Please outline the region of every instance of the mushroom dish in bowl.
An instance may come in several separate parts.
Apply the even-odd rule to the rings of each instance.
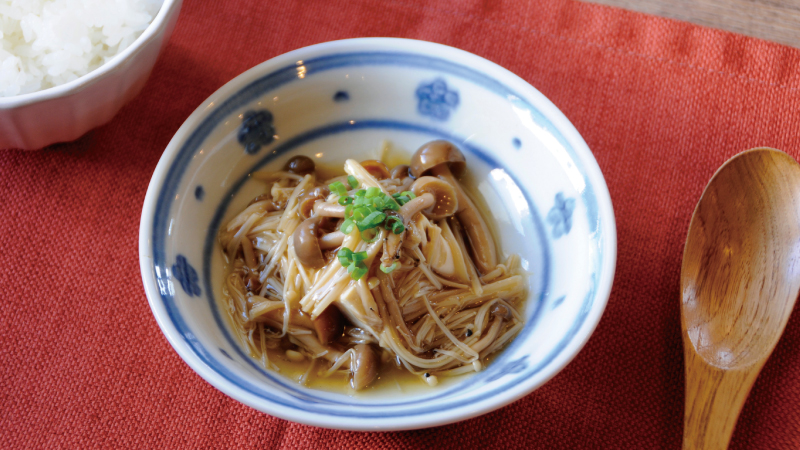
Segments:
[[[602,174],[584,141],[562,113],[538,91],[505,69],[472,54],[438,44],[398,39],[355,39],[321,44],[284,54],[247,71],[218,90],[189,117],[165,150],[148,188],[140,225],[140,261],[145,290],[154,316],[169,342],[192,369],[224,393],[263,412],[301,423],[338,429],[391,430],[436,426],[483,414],[524,396],[554,377],[581,349],[599,321],[610,292],[616,260],[616,233],[612,206]]]

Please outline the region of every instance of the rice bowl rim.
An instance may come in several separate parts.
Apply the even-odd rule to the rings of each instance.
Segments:
[[[0,110],[7,110],[69,95],[81,91],[94,82],[102,78],[119,67],[122,62],[139,53],[146,43],[152,41],[168,22],[168,18],[173,12],[175,8],[182,0],[163,0],[161,7],[155,17],[139,36],[129,46],[102,65],[72,81],[48,88],[25,94],[8,97],[0,97]]]

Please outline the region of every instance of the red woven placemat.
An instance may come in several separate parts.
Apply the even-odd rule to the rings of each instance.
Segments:
[[[714,170],[735,153],[756,146],[777,147],[799,157],[800,51],[758,40],[595,5],[563,0],[522,1],[310,0],[271,2],[257,0],[185,1],[175,33],[142,93],[110,123],[76,142],[37,152],[0,151],[0,283],[4,295],[0,306],[0,448],[439,448],[466,449],[489,448],[680,448],[683,409],[683,362],[679,321],[679,274],[684,238],[695,203]],[[515,72],[549,97],[577,127],[592,149],[607,180],[616,212],[619,243],[617,273],[608,307],[592,339],[566,369],[536,392],[498,411],[461,423],[428,430],[390,433],[337,432],[290,423],[247,408],[211,387],[184,364],[162,335],[148,307],[140,279],[137,249],[139,217],[148,181],[165,146],[179,126],[201,101],[237,74],[273,56],[313,43],[357,36],[399,36],[441,42],[481,55]],[[800,448],[800,320],[795,312],[780,343],[754,388],[739,421],[731,448]]]

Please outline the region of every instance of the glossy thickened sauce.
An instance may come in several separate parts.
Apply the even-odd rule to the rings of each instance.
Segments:
[[[280,375],[312,389],[358,396],[398,396],[410,394],[422,394],[454,384],[475,372],[471,372],[461,375],[436,377],[436,383],[427,383],[425,375],[415,374],[406,369],[390,352],[372,344],[380,362],[380,368],[376,379],[365,388],[357,391],[352,387],[350,370],[338,370],[326,376],[331,363],[323,357],[313,360],[297,351],[298,347],[284,339],[274,348],[268,348],[267,353],[272,370],[276,368]],[[492,239],[496,244],[496,225],[481,195],[478,195],[472,177],[468,176],[462,178],[462,186],[471,198],[488,225]],[[318,180],[327,180],[345,175],[341,162],[337,163],[327,163],[317,160],[315,172]],[[409,163],[409,155],[386,148],[380,158],[390,168]],[[479,360],[482,367],[486,367],[502,350],[502,348]],[[510,327],[507,323],[502,326],[501,334]],[[260,356],[252,355],[257,362],[262,363]],[[225,273],[230,273],[232,267],[225,267]],[[340,369],[349,368],[349,363],[345,363]]]

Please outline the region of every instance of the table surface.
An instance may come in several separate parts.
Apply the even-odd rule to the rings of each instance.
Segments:
[[[800,48],[800,3],[795,0],[589,0],[593,2],[689,22],[700,25],[738,33]]]
[[[746,149],[763,146],[781,149],[800,159],[800,49],[630,10],[570,0],[313,0],[184,0],[179,20],[143,91],[110,122],[76,141],[37,151],[0,150],[0,363],[0,448],[152,448],[511,449],[676,449],[681,447],[684,383],[679,280],[684,241],[694,207],[710,177],[728,158]],[[254,410],[222,394],[189,368],[167,342],[152,315],[142,286],[137,247],[141,210],[149,181],[165,147],[187,117],[224,83],[263,61],[298,48],[327,41],[364,36],[391,36],[439,42],[474,53],[509,69],[540,91],[564,113],[592,150],[610,191],[617,225],[618,257],[613,288],[601,321],[581,352],[559,373],[537,390],[502,408],[473,419],[436,428],[392,433],[363,433],[328,430],[292,423]],[[730,449],[800,449],[800,304],[754,386],[737,423]]]

